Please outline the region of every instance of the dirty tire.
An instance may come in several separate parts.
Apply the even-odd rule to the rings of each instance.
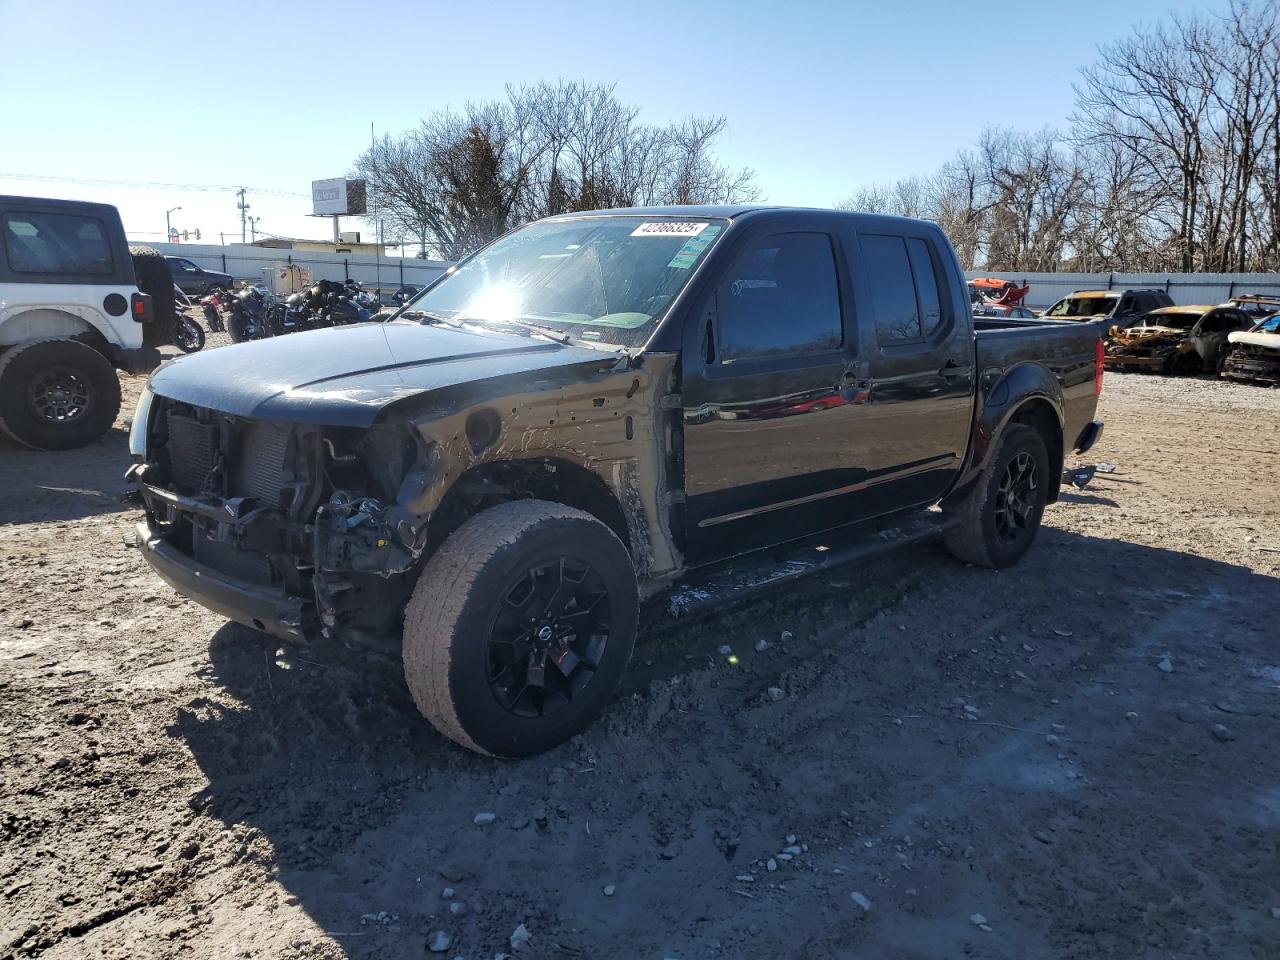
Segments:
[[[1050,483],[1057,483],[1059,478],[1049,476],[1049,459],[1043,439],[1035,429],[1024,424],[1012,423],[1005,427],[998,451],[964,499],[945,508],[948,518],[956,523],[946,533],[945,542],[950,552],[961,561],[984,567],[1001,568],[1010,566],[1019,560],[1035,539],[1047,501]],[[1027,512],[1025,525],[1011,542],[1001,536],[997,517],[1000,507],[1001,485],[1012,465],[1025,454],[1035,466],[1037,484]]]
[[[133,262],[136,281],[140,291],[151,297],[153,310],[153,321],[143,326],[144,345],[157,347],[172,343],[174,339],[176,316],[176,305],[173,279],[163,255],[156,249],[143,245],[130,245],[129,249]]]
[[[114,368],[101,354],[83,342],[70,338],[54,338],[24,343],[0,355],[0,431],[25,446],[47,450],[64,450],[83,446],[99,438],[110,428],[119,412],[121,403],[120,386]],[[57,414],[49,403],[47,391],[38,393],[40,380],[47,377],[56,390],[70,385],[73,393],[82,393],[83,399],[65,419],[50,419]]]
[[[626,548],[609,527],[583,511],[547,501],[524,500],[498,505],[471,518],[452,534],[424,568],[406,609],[402,654],[407,684],[421,713],[443,734],[472,751],[502,757],[529,756],[553,748],[588,726],[610,701],[634,647],[638,610],[636,575]],[[504,602],[532,568],[555,563],[558,557],[589,566],[604,586],[609,612],[607,638],[597,666],[571,700],[541,716],[519,717],[499,701],[499,695],[490,685],[491,640]]]

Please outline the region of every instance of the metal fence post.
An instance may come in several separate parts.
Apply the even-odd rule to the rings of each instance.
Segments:
[[[1113,289],[1114,279],[1114,273],[1110,273],[1108,277],[1108,284],[1107,289],[1109,290]]]
[[[344,258],[343,262],[344,266],[344,279],[350,279],[349,268],[349,262],[348,258]]]

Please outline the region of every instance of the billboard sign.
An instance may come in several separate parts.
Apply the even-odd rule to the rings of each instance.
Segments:
[[[365,180],[334,179],[312,181],[313,216],[322,216],[364,215],[366,211],[366,197]]]

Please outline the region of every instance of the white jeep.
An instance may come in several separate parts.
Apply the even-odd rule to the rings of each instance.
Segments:
[[[109,430],[121,406],[116,369],[138,374],[153,369],[160,362],[154,302],[139,290],[139,280],[117,209],[108,204],[0,195],[0,431],[27,447],[67,450],[93,441]]]

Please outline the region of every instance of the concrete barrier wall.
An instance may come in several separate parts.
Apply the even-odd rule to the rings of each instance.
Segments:
[[[1101,289],[1157,288],[1168,292],[1175,303],[1180,305],[1221,303],[1235,296],[1254,294],[1268,296],[1280,296],[1280,274],[1270,274],[1086,273],[1027,273],[971,271],[966,274],[969,279],[982,276],[1006,279],[1021,285],[1030,284],[1026,304],[1037,309],[1046,308],[1075,290]]]
[[[363,253],[339,254],[315,251],[266,248],[247,245],[222,245],[148,243],[166,255],[182,256],[205,269],[225,272],[237,279],[262,282],[264,269],[283,264],[297,264],[311,270],[315,280],[335,280],[354,279],[369,287],[392,291],[404,283],[423,286],[441,275],[448,266],[449,262],[423,259],[378,257]]]

